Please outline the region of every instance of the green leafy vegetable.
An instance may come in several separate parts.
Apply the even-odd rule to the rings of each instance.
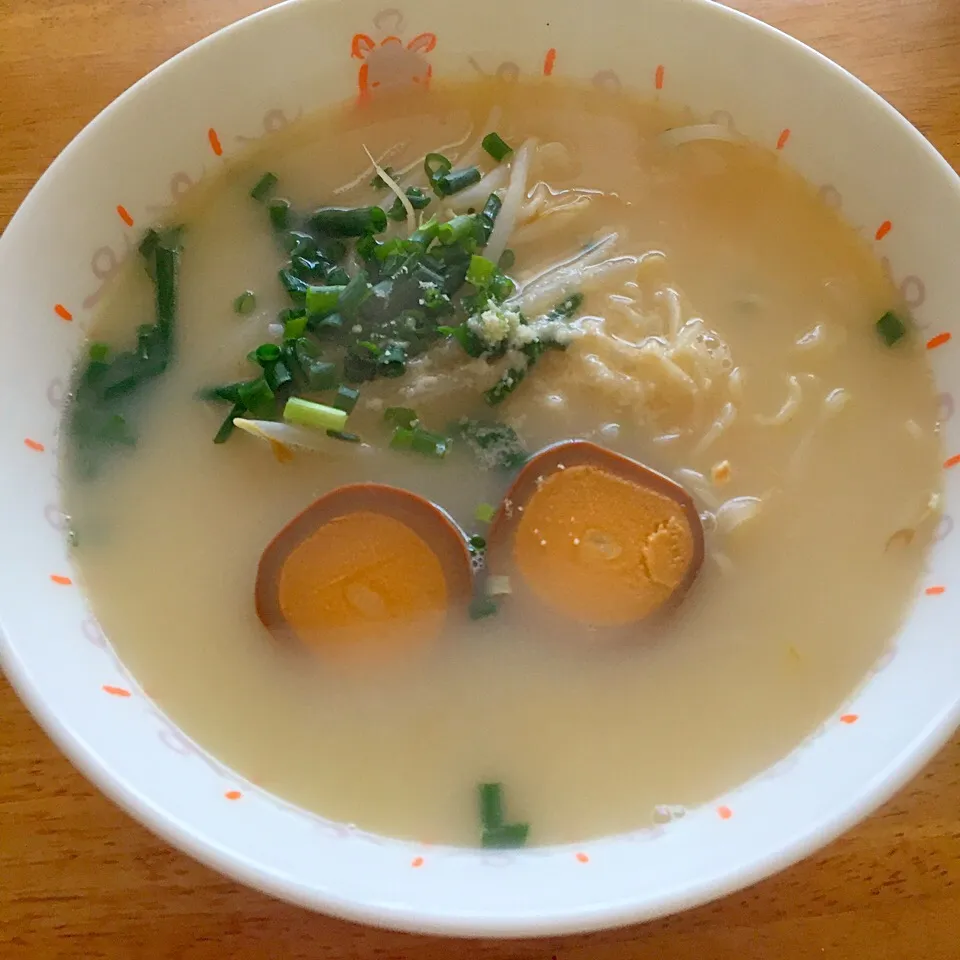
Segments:
[[[173,356],[179,280],[180,228],[149,230],[139,246],[155,288],[155,318],[153,323],[141,324],[137,329],[136,348],[111,354],[109,347],[101,343],[91,343],[86,364],[79,371],[74,386],[74,395],[68,413],[68,428],[74,462],[81,476],[91,477],[97,473],[105,456],[114,447],[136,445],[136,436],[128,421],[132,399],[144,386],[166,370]]]
[[[486,848],[517,848],[525,845],[529,831],[529,824],[519,822],[511,823],[505,822],[505,816],[502,783],[480,783],[478,787],[478,801],[481,830],[481,845]]]
[[[523,465],[530,457],[513,428],[501,423],[481,421],[464,418],[460,420],[457,426],[460,434],[482,465],[505,470],[514,470]]]

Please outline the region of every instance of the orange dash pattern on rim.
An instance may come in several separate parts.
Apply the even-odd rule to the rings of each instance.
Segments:
[[[550,48],[546,53],[543,66],[543,76],[551,76],[553,72],[557,54],[556,48]]]
[[[217,133],[214,128],[211,127],[208,131],[208,139],[211,147],[215,155],[219,157],[222,156],[223,152],[222,146]]]
[[[73,582],[71,578],[66,576],[55,574],[50,574],[50,580],[54,583],[63,586],[70,586]]]
[[[875,238],[878,241],[882,240],[890,231],[892,227],[891,221],[886,220],[876,229]]]
[[[776,145],[776,150],[782,150],[788,142],[791,132],[789,128],[784,128],[779,135]]]
[[[423,856],[416,856],[411,862],[411,867],[415,868],[419,868],[423,866],[425,862]]]
[[[854,723],[859,719],[859,715],[851,713],[849,714],[845,714],[840,716],[840,721],[845,724],[850,725]]]
[[[39,452],[44,452],[45,448],[44,444],[30,438],[25,438],[23,442],[25,446],[34,451]]]
[[[925,594],[928,596],[936,596],[944,594],[946,591],[946,587],[942,585],[936,585],[925,588]]]
[[[134,221],[132,217],[123,205],[119,205],[115,208],[117,213],[121,219],[127,226],[131,227],[134,225]]]
[[[578,852],[575,856],[576,860],[581,863],[585,864],[589,862],[589,857],[586,853],[582,852]]]
[[[655,88],[659,90],[663,89],[665,70],[664,66],[662,64],[657,66],[655,73]]]
[[[63,320],[67,322],[72,321],[73,317],[72,313],[63,305],[58,303],[54,307],[54,312]]]
[[[103,685],[101,689],[106,693],[112,696],[123,698],[128,698],[132,696],[131,691],[125,688],[109,685]]]
[[[950,457],[945,461],[943,466],[948,469],[953,467],[960,463],[960,454],[955,454]]]
[[[717,813],[720,818],[725,820],[729,819],[733,816],[733,812],[727,805],[722,805],[717,808]]]
[[[926,349],[934,349],[943,345],[951,340],[952,336],[951,332],[942,332],[929,339],[926,344]]]
[[[242,795],[241,791],[237,790],[230,790],[224,793],[224,797],[228,800],[235,801],[241,799]]]

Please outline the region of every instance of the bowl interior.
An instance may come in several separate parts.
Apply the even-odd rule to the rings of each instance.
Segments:
[[[960,183],[944,161],[893,109],[832,63],[770,28],[704,0],[600,0],[587,19],[575,4],[490,0],[482,17],[465,17],[457,5],[409,0],[400,11],[363,1],[293,0],[218,33],[143,79],[88,127],[48,170],[0,239],[0,289],[5,350],[0,353],[0,446],[7,454],[0,489],[5,575],[0,587],[0,651],[5,669],[46,730],[93,781],[156,831],[218,869],[291,900],[360,920],[402,928],[479,935],[512,935],[580,930],[642,919],[685,907],[745,885],[812,850],[877,806],[941,745],[958,721],[960,646],[950,626],[958,612],[960,547],[951,515],[960,501],[959,428],[949,387],[960,371],[954,306],[960,299],[960,275],[951,261],[960,244]],[[194,183],[214,173],[243,146],[334,100],[370,97],[429,68],[434,77],[495,73],[506,83],[520,75],[570,76],[679,103],[778,151],[874,243],[925,335],[942,403],[947,505],[914,609],[891,651],[851,701],[808,742],[767,773],[670,826],[570,847],[499,853],[417,846],[373,836],[298,810],[244,782],[191,742],[143,694],[115,656],[73,582],[57,485],[58,422],[71,367],[106,283],[135,247],[139,232]]]

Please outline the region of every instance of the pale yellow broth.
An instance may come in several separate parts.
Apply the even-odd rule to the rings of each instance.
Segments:
[[[480,781],[503,782],[509,818],[531,823],[530,843],[567,842],[639,828],[664,817],[663,804],[689,807],[714,800],[783,757],[839,709],[888,647],[917,591],[935,521],[940,457],[935,391],[919,336],[888,348],[873,329],[882,312],[903,307],[866,243],[775,156],[753,145],[719,141],[666,145],[657,136],[692,119],[650,103],[552,81],[549,85],[457,84],[363,110],[350,107],[296,123],[199,188],[173,218],[186,223],[177,361],[144,400],[138,420],[139,446],[92,482],[75,481],[65,469],[64,500],[79,542],[74,553],[94,610],[115,649],[152,698],[204,749],[269,791],[330,818],[393,837],[469,845],[480,839],[474,790]],[[371,202],[365,146],[399,170],[434,149],[461,155],[485,131],[493,109],[497,130],[515,146],[531,135],[551,144],[530,182],[592,191],[586,212],[514,244],[521,281],[614,231],[617,255],[662,254],[586,293],[581,336],[564,352],[550,353],[496,414],[514,425],[529,450],[559,439],[589,437],[680,480],[696,498],[707,524],[707,554],[700,579],[677,614],[623,646],[584,631],[543,635],[530,617],[506,604],[501,614],[449,633],[438,647],[380,669],[346,669],[276,645],[255,616],[253,586],[260,553],[283,525],[325,491],[355,480],[376,480],[408,488],[436,501],[473,533],[476,504],[499,501],[509,477],[479,468],[461,445],[441,464],[388,449],[381,403],[411,405],[437,430],[462,413],[490,415],[461,353],[443,346],[402,380],[366,385],[349,425],[367,441],[278,463],[267,445],[243,434],[218,447],[210,441],[226,411],[195,399],[199,387],[252,374],[243,359],[288,301],[275,276],[281,261],[262,208],[247,196],[262,171],[273,169],[294,205]],[[731,363],[693,401],[633,364],[638,343],[669,315],[671,301],[727,345]],[[128,266],[93,328],[93,337],[122,343],[152,314],[151,287],[139,264]],[[758,514],[727,534],[713,528],[719,505],[741,495],[761,498]],[[786,423],[767,424],[786,401],[794,376],[802,399]],[[257,293],[257,313],[239,319],[231,302],[246,287]],[[709,444],[703,440],[728,401],[737,409],[733,421]],[[713,483],[710,470],[727,462],[729,481]]]

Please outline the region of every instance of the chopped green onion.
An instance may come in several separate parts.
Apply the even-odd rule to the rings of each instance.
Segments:
[[[263,376],[274,395],[282,391],[289,385],[293,383],[293,377],[291,372],[283,361],[277,359],[277,361],[263,366]]]
[[[407,450],[412,449],[414,430],[413,428],[402,427],[398,426],[394,431],[390,441],[390,448],[400,450]]]
[[[420,187],[412,186],[407,188],[405,192],[407,198],[414,210],[422,210],[431,203],[431,199]],[[387,213],[388,218],[398,222],[407,219],[407,214],[405,209],[398,196]]]
[[[415,231],[409,236],[409,243],[418,247],[425,252],[435,238],[436,239],[440,225],[434,216],[424,223]]]
[[[352,412],[356,405],[359,395],[359,390],[342,384],[338,389],[333,403],[334,407],[348,414]]]
[[[179,254],[178,248],[167,247],[161,243],[156,250],[156,323],[158,330],[165,338],[170,336],[176,313],[178,284]]]
[[[516,260],[515,252],[511,249],[507,248],[502,253],[498,261],[498,267],[502,270],[506,271],[512,268]]]
[[[278,274],[280,280],[292,301],[298,304],[304,304],[306,295],[309,285],[288,270],[280,270]]]
[[[259,202],[265,201],[269,196],[278,181],[278,177],[274,174],[270,172],[266,172],[257,182],[251,190],[250,193],[251,198]]]
[[[489,597],[477,597],[471,603],[469,607],[469,615],[472,620],[479,620],[498,613],[498,606],[495,600]]]
[[[326,279],[329,286],[346,286],[350,280],[349,274],[341,267],[335,267],[328,272]]]
[[[416,413],[413,409],[404,407],[388,407],[384,413],[384,420],[392,425],[406,428],[410,428],[416,425],[418,421],[418,417]]]
[[[493,231],[496,220],[502,208],[502,202],[496,193],[491,193],[479,215],[479,219],[481,228],[481,241],[482,245],[486,245]]]
[[[444,458],[448,449],[448,438],[429,432],[418,427],[413,429],[412,451],[438,459]]]
[[[486,549],[487,543],[486,539],[479,535],[473,535],[468,539],[468,544],[471,549],[475,551],[481,551]]]
[[[353,320],[361,305],[372,295],[373,291],[365,271],[360,269],[341,292],[338,299],[337,311],[349,320]]]
[[[508,145],[497,132],[491,132],[484,137],[482,141],[482,147],[495,161],[500,162],[511,153],[513,152],[513,148]]]
[[[221,424],[213,440],[214,444],[222,444],[229,438],[235,429],[234,418],[241,417],[247,412],[243,404],[238,402],[234,406]]]
[[[145,233],[143,238],[138,247],[139,252],[143,258],[149,262],[154,256],[157,246],[160,241],[160,235],[158,231],[153,228],[149,228]]]
[[[355,208],[345,208],[327,207],[316,210],[310,217],[310,225],[319,232],[327,234],[332,237],[360,237],[366,234],[382,232],[387,227],[387,216],[385,211],[378,206]]]
[[[439,196],[443,195],[438,187],[438,178],[448,173],[452,168],[452,162],[445,156],[438,153],[428,153],[425,158],[424,163],[424,169],[429,182],[435,193]]]
[[[505,470],[514,470],[523,465],[529,458],[529,454],[521,442],[515,430],[504,424],[463,418],[456,424],[460,434],[482,465]]]
[[[293,340],[300,338],[306,330],[308,319],[305,314],[292,316],[284,321],[284,339]]]
[[[492,505],[488,503],[479,503],[475,509],[474,515],[476,520],[483,523],[491,523],[496,513],[496,508]]]
[[[438,334],[454,338],[471,358],[478,358],[488,351],[488,347],[483,340],[464,323],[454,327],[443,325],[437,327]]]
[[[482,227],[476,214],[462,214],[454,217],[445,223],[440,224],[437,230],[437,238],[441,244],[448,246],[470,237],[476,238]]]
[[[478,797],[481,823],[484,829],[494,829],[502,826],[504,821],[503,802],[503,792],[501,783],[480,783],[478,787]]]
[[[388,186],[386,182],[378,172],[371,180],[369,184],[371,188],[378,190],[384,189]],[[395,172],[391,166],[387,166],[382,169],[387,175],[393,179],[396,179]]]
[[[223,401],[233,403],[237,403],[239,399],[239,388],[249,381],[236,382],[213,386],[202,389],[198,393],[199,398],[206,401]]]
[[[343,360],[343,370],[345,379],[350,383],[360,383],[375,379],[377,375],[379,350],[373,344],[361,341],[348,349]]]
[[[484,288],[490,281],[496,272],[498,267],[490,260],[485,257],[477,255],[472,255],[466,277],[467,282],[478,288]]]
[[[337,307],[340,298],[347,287],[339,286],[308,286],[305,295],[305,302],[308,314],[312,316],[327,314],[334,311]]]
[[[485,391],[484,396],[487,403],[492,406],[498,405],[517,388],[524,379],[529,368],[529,364],[523,367],[510,368],[504,373],[494,386]]]
[[[555,320],[569,319],[579,310],[583,303],[584,298],[582,293],[574,293],[553,307],[545,316],[546,319]]]
[[[291,397],[285,404],[283,412],[283,418],[285,422],[304,426],[315,429],[342,431],[347,419],[347,413],[343,410],[295,397]]]
[[[505,819],[502,784],[498,783],[481,783],[478,787],[478,797],[481,826],[481,845],[487,848],[515,848],[524,846],[529,832],[529,825],[525,823],[506,823]]]
[[[905,336],[907,329],[906,325],[900,317],[892,311],[888,311],[882,315],[876,324],[876,329],[888,347],[893,345]]]
[[[105,363],[109,355],[109,346],[104,343],[95,342],[90,345],[88,352],[89,359],[97,363]]]
[[[407,358],[405,345],[397,342],[392,342],[387,344],[380,350],[377,363],[380,375],[386,377],[397,377],[403,375],[406,369],[406,362]]]
[[[478,167],[471,167],[460,170],[444,172],[436,175],[431,183],[438,196],[443,197],[452,196],[480,181],[483,177]]]
[[[446,438],[422,429],[416,426],[410,428],[398,426],[394,431],[390,444],[392,449],[409,450],[439,459],[445,457],[448,447],[448,442]]]
[[[289,224],[291,204],[289,200],[282,198],[278,198],[270,201],[268,205],[268,210],[271,222],[274,227],[279,230],[285,229]]]
[[[233,303],[234,310],[237,314],[244,315],[251,314],[256,307],[256,297],[253,291],[246,289],[243,293],[236,297]]]
[[[523,847],[526,843],[529,831],[529,825],[525,823],[513,823],[511,824],[504,824],[499,827],[482,831],[481,844],[484,848],[497,849],[510,849]]]
[[[262,376],[253,380],[242,383],[238,389],[238,403],[243,406],[244,410],[252,413],[259,418],[268,418],[273,415],[275,399],[274,393]]]
[[[320,392],[331,389],[337,384],[337,367],[335,363],[315,360],[309,360],[304,371],[307,387],[310,392]],[[304,369],[302,364],[300,369]]]
[[[289,232],[283,237],[284,246],[291,258],[298,257],[314,257],[318,254],[317,243],[314,237],[309,234],[299,231],[294,230]]]
[[[336,430],[328,429],[326,434],[330,437],[341,441],[353,443],[358,443],[362,442],[362,438],[358,434],[346,432]]]
[[[254,360],[262,366],[265,366],[274,363],[280,359],[281,350],[279,346],[273,343],[265,343],[257,347],[253,354]]]

